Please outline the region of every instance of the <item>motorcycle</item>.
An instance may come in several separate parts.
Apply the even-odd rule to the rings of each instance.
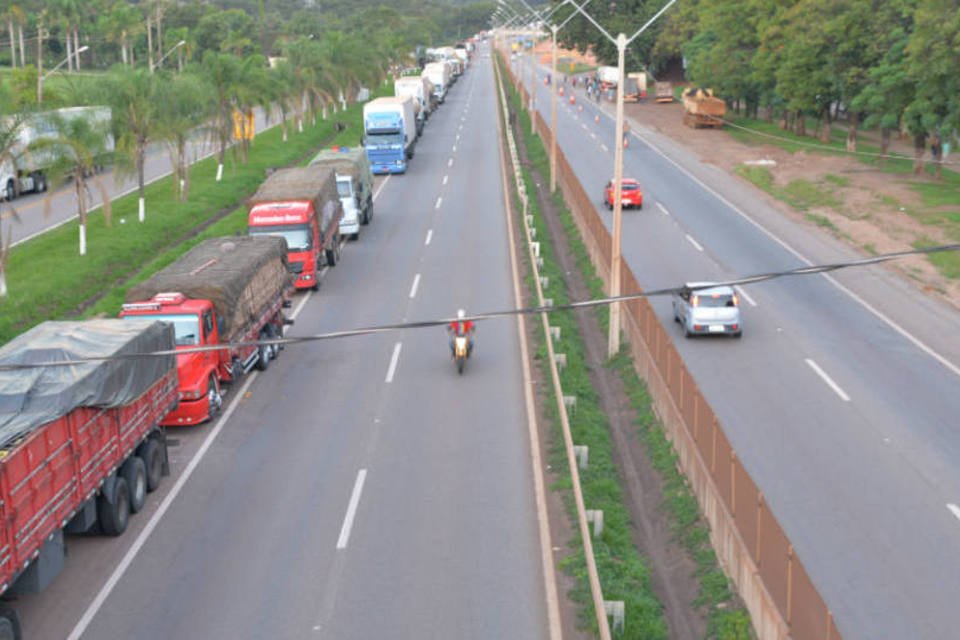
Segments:
[[[459,374],[462,374],[468,357],[470,353],[469,342],[468,336],[464,334],[458,334],[453,337],[453,358]]]

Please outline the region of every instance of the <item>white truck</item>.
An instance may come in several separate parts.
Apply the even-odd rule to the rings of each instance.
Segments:
[[[363,113],[364,125],[364,144],[371,167],[374,174],[391,173],[402,173],[406,172],[407,160],[413,157],[417,136],[413,97],[406,96],[401,97],[381,97],[365,104]]]
[[[434,62],[426,64],[422,75],[428,79],[434,86],[433,93],[439,103],[443,103],[450,81],[450,71],[448,65],[443,62]]]
[[[322,165],[331,166],[335,169],[337,187],[344,213],[340,223],[340,233],[358,240],[361,225],[369,224],[373,215],[373,177],[367,156],[363,148],[334,147],[322,150],[311,160],[310,165]]]
[[[619,77],[619,71],[618,67],[610,66],[600,66],[597,72],[602,89],[606,90],[617,86]]]
[[[429,114],[430,108],[430,101],[429,96],[425,91],[425,83],[422,77],[416,76],[405,76],[397,79],[394,84],[394,88],[395,96],[399,97],[404,96],[409,96],[414,99],[417,119],[417,124],[418,136],[422,131],[423,126]]]
[[[16,140],[11,149],[10,157],[0,162],[0,196],[9,201],[26,192],[42,192],[47,190],[48,186],[47,170],[54,159],[50,151],[31,150],[29,146],[44,138],[52,138],[57,135],[55,121],[57,117],[66,120],[86,118],[94,128],[102,129],[107,139],[104,152],[113,153],[114,143],[111,131],[112,113],[109,107],[100,106],[64,107],[57,110],[33,114],[17,122],[13,116],[4,117],[0,128],[5,130],[16,129]],[[107,163],[104,158],[98,165]]]

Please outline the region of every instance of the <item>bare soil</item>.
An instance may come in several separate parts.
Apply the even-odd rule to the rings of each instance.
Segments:
[[[574,312],[589,364],[591,385],[597,390],[601,409],[608,419],[614,443],[615,458],[631,516],[633,541],[645,558],[651,572],[653,587],[662,605],[670,639],[695,640],[706,637],[706,612],[693,604],[699,593],[695,562],[679,544],[671,530],[671,519],[661,508],[664,498],[662,478],[647,458],[645,447],[637,436],[636,413],[631,406],[619,375],[605,366],[607,338],[594,311],[582,309]],[[535,167],[526,163],[526,153],[521,136],[517,136],[518,153],[539,187],[537,197],[554,253],[564,273],[571,300],[584,300],[591,298],[591,293],[575,261],[558,214],[549,193],[548,183]],[[555,492],[551,492],[551,528],[555,536],[555,550],[565,557],[574,551],[568,545],[558,548],[558,540],[572,541],[575,528],[566,517],[561,500]],[[539,407],[550,401],[549,382],[537,373],[535,379]],[[558,570],[558,582],[568,590],[573,587],[573,578]],[[532,321],[527,327],[531,344],[540,326]],[[572,614],[569,610],[563,613],[565,633]],[[564,608],[570,609],[569,601],[563,600]],[[550,444],[543,442],[546,451]]]
[[[841,156],[802,151],[791,153],[771,144],[746,144],[719,130],[689,128],[683,124],[683,107],[680,103],[660,104],[648,101],[625,105],[627,117],[652,128],[694,152],[705,162],[723,169],[735,177],[736,166],[759,161],[771,161],[776,164],[763,164],[773,175],[775,185],[783,187],[796,180],[805,180],[833,196],[837,203],[833,206],[817,206],[800,211],[757,188],[758,192],[788,217],[834,234],[865,255],[908,250],[918,241],[954,242],[942,228],[932,224],[924,224],[917,211],[933,214],[957,211],[956,207],[928,208],[911,185],[935,180],[927,175],[894,175],[865,164],[853,156]],[[960,282],[945,277],[924,257],[916,256],[892,262],[885,265],[906,275],[924,291],[960,309]],[[912,157],[913,151],[910,141],[892,140],[891,152]],[[861,132],[860,139],[878,145],[872,132]],[[845,184],[837,184],[836,176]]]

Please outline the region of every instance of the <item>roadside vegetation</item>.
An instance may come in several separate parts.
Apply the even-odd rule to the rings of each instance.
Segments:
[[[589,446],[589,466],[581,472],[585,503],[592,509],[604,510],[604,529],[600,538],[594,538],[594,549],[605,599],[626,601],[625,633],[616,637],[654,639],[668,637],[663,608],[652,586],[649,567],[632,540],[634,528],[621,486],[621,476],[615,462],[608,418],[601,410],[597,391],[593,388],[577,321],[570,312],[551,313],[550,324],[562,329],[558,348],[567,355],[567,364],[561,373],[563,392],[577,397],[577,404],[570,417],[575,443]],[[626,349],[606,365],[620,376],[636,416],[637,432],[665,486],[662,508],[671,520],[673,533],[694,561],[701,592],[693,606],[704,608],[707,624],[707,637],[725,640],[743,640],[753,637],[748,613],[738,605],[709,542],[709,531],[686,481],[677,470],[675,454],[653,412],[651,400],[642,381],[636,374]],[[565,272],[558,266],[537,199],[531,198],[528,211],[533,216],[544,264],[540,273],[550,281],[544,293],[558,305],[569,301]],[[604,296],[603,284],[594,269],[569,210],[559,190],[552,198],[552,208],[557,212],[573,257],[593,297]],[[530,121],[513,87],[507,83],[508,99],[519,119],[514,133],[522,137],[526,157],[521,160],[538,171],[540,176],[549,176],[549,161],[540,138],[529,135]],[[576,518],[555,398],[550,398],[543,407],[552,425],[550,464],[561,479],[555,488],[564,492],[569,518]],[[579,603],[582,624],[596,630],[581,541],[578,534],[569,544],[576,551],[563,562],[562,568],[576,578],[577,586],[571,596]],[[537,355],[543,376],[548,376],[545,341],[538,330]],[[542,192],[528,169],[522,173],[528,195]],[[595,310],[600,327],[608,327],[609,311],[605,306]],[[533,288],[532,275],[528,270],[527,285]]]

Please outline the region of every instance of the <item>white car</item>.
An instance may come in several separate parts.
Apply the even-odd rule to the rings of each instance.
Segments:
[[[716,286],[709,282],[694,282],[686,284],[684,288],[673,297],[673,310],[674,320],[680,323],[683,328],[685,336],[715,334],[731,335],[738,338],[742,335],[742,322],[738,295],[732,287],[724,285]]]

